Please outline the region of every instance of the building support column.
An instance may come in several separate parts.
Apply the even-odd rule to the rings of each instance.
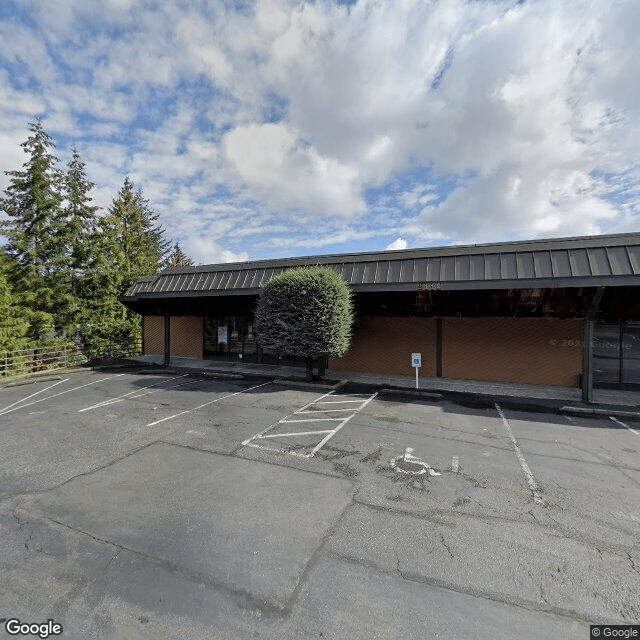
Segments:
[[[599,287],[592,304],[589,314],[585,321],[584,336],[584,359],[582,381],[582,398],[584,402],[593,402],[593,348],[594,328],[595,320],[599,305],[604,293],[605,287]]]
[[[436,377],[441,378],[442,376],[442,337],[443,321],[442,317],[437,317],[436,320]]]
[[[164,365],[169,365],[170,363],[171,348],[170,339],[171,335],[170,316],[165,314],[164,319]]]

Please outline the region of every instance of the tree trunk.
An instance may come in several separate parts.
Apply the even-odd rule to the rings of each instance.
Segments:
[[[313,381],[313,368],[314,360],[311,358],[304,358],[305,366],[305,381],[309,382]]]

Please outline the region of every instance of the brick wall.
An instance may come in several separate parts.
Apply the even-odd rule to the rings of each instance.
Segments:
[[[171,333],[171,356],[190,356],[199,358],[203,358],[203,318],[200,316],[172,316],[170,321]]]
[[[510,382],[577,387],[583,366],[583,337],[584,321],[579,319],[471,318],[442,318],[442,374],[443,378]],[[422,365],[419,376],[436,377],[436,318],[413,318],[365,317],[357,320],[351,349],[344,357],[330,360],[329,367],[334,370],[357,371],[402,375],[414,375],[409,359],[412,352],[422,352]]]
[[[164,316],[143,316],[142,336],[143,338],[143,354],[150,355],[164,355]]]
[[[579,319],[469,318],[443,318],[443,374],[445,378],[511,382],[578,387],[578,377],[583,367],[583,339],[584,321]]]
[[[358,371],[403,375],[415,375],[415,371],[411,366],[411,353],[416,352],[422,353],[422,367],[419,372],[421,376],[431,377],[435,375],[435,348],[436,322],[434,318],[399,317],[362,317],[356,322],[351,349],[345,356],[329,360],[329,368],[335,370]]]
[[[583,339],[584,321],[579,319],[503,318],[442,318],[442,374],[443,378],[510,382],[577,387],[583,366]],[[410,360],[413,352],[422,353],[421,377],[436,377],[436,318],[363,317],[357,320],[351,349],[345,356],[329,360],[329,367],[334,370],[357,371],[395,375],[415,375]],[[203,318],[198,316],[173,316],[171,320],[171,355],[203,358]],[[164,355],[164,318],[160,316],[145,316],[143,320],[143,353]]]
[[[198,316],[172,316],[170,320],[171,334],[171,355],[180,356],[190,356],[203,358],[203,318]],[[143,316],[143,353],[150,355],[164,355],[165,349],[165,335],[164,316]]]

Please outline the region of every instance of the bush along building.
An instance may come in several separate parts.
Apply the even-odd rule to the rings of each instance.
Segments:
[[[623,388],[640,384],[640,233],[623,234],[309,257],[165,269],[156,276],[142,278],[121,297],[122,303],[143,316],[143,353],[148,354],[234,360],[269,363],[291,363],[286,354],[261,349],[254,330],[254,312],[263,286],[275,275],[295,267],[323,265],[336,270],[351,287],[356,315],[351,349],[343,356],[328,361],[328,369],[412,376],[411,353],[422,353],[420,376],[426,377],[581,387],[587,400],[593,386]]]

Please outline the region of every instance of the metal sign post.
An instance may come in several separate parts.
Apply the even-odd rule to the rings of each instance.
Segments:
[[[412,365],[415,369],[416,375],[416,389],[420,388],[419,387],[418,378],[419,369],[421,366],[421,354],[419,353],[412,353],[411,360],[412,358]]]

